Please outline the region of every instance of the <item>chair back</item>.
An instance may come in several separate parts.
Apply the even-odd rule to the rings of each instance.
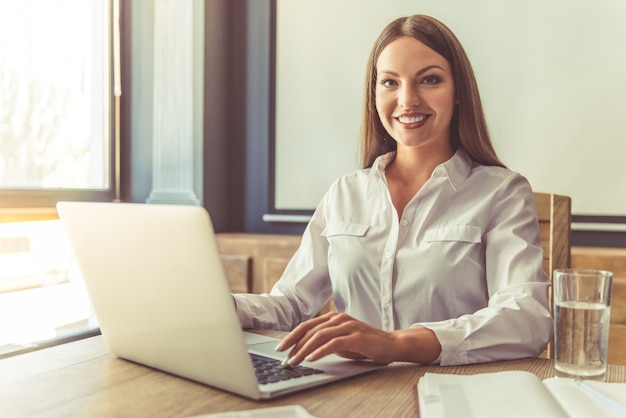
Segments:
[[[555,269],[569,268],[571,263],[571,246],[570,242],[571,228],[571,198],[567,196],[545,193],[534,192],[540,231],[541,242],[544,253],[544,269],[551,281]],[[554,358],[554,347],[551,341],[542,356],[549,358]],[[549,292],[549,300],[551,312],[554,312],[551,286]]]

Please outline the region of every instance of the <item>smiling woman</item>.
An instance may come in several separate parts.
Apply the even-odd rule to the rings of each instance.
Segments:
[[[451,365],[520,358],[539,354],[548,342],[552,328],[546,289],[550,282],[543,269],[543,257],[536,207],[531,187],[523,176],[504,167],[497,157],[487,131],[478,89],[466,53],[456,36],[440,21],[428,15],[420,14],[397,18],[386,25],[373,45],[366,67],[361,136],[363,168],[337,178],[326,191],[303,234],[300,246],[269,294],[233,294],[243,327],[271,328],[290,331],[277,349],[287,353],[287,365],[294,366],[305,360],[314,361],[332,353],[351,359],[367,359],[384,364],[395,361]],[[316,315],[331,298],[337,311]]]

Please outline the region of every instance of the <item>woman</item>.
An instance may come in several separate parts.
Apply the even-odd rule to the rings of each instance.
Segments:
[[[419,15],[394,20],[381,32],[368,60],[364,116],[361,141],[363,169],[337,179],[321,201],[303,235],[301,245],[269,295],[233,295],[243,328],[271,328],[291,331],[276,349],[289,352],[285,364],[294,366],[304,360],[313,361],[331,353],[350,358],[367,358],[383,364],[398,361],[450,365],[537,356],[551,339],[552,323],[547,300],[548,279],[543,269],[543,259],[533,193],[526,179],[504,167],[497,157],[488,134],[475,78],[463,48],[450,30],[435,18]],[[317,313],[331,297],[338,311],[317,317]]]

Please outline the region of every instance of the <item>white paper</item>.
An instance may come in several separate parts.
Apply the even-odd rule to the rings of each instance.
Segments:
[[[211,414],[200,415],[190,418],[316,418],[307,412],[305,408],[299,405],[288,405],[290,406],[285,406],[262,408],[238,411],[227,412]]]
[[[553,418],[559,417],[576,418],[626,418],[626,383],[610,383],[598,381],[585,381],[593,390],[581,387],[574,379],[564,378],[549,378],[542,381],[533,373],[522,371],[507,371],[472,375],[426,373],[418,382],[418,399],[421,418],[489,418],[512,417]],[[599,391],[600,395],[592,391]]]
[[[514,418],[550,418],[567,417],[559,405],[543,385],[540,379],[532,373],[521,371],[507,371],[505,372],[487,373],[472,375],[463,375],[426,373],[418,383],[420,415],[424,418],[472,418],[499,418],[503,417]]]
[[[601,400],[582,389],[575,383],[574,379],[554,377],[544,380],[544,384],[557,400],[561,406],[566,412],[570,418],[583,418],[592,417],[615,418],[623,418],[626,416],[608,405]],[[612,383],[597,381],[587,381],[587,384],[591,385],[616,402],[622,404],[626,410],[626,383]]]

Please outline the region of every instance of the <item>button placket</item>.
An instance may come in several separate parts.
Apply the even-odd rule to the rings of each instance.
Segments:
[[[380,277],[380,297],[382,320],[382,328],[385,330],[393,330],[394,326],[394,321],[392,304],[393,292],[393,272],[395,259],[395,255],[400,229],[397,220],[391,226],[381,262]]]

